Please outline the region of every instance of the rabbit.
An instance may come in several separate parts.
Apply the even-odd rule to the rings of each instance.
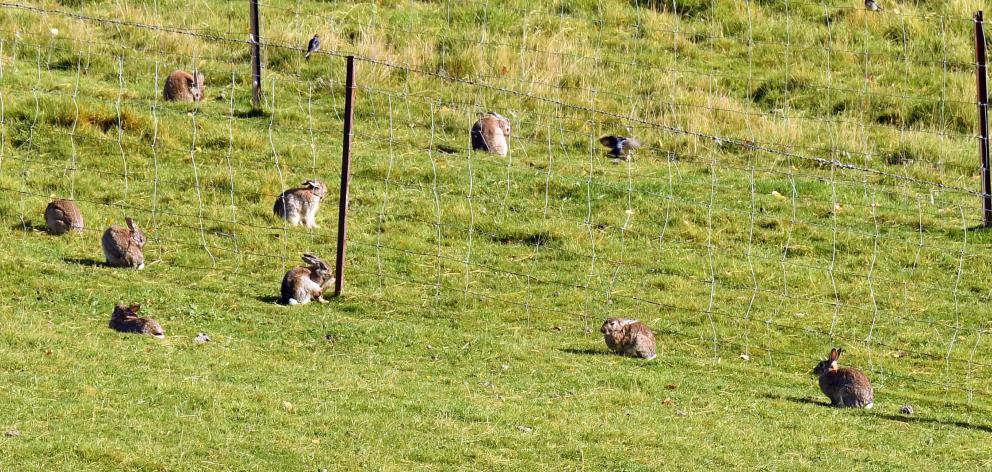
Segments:
[[[831,350],[829,357],[818,364],[811,373],[819,377],[819,385],[823,393],[830,398],[832,407],[852,407],[869,409],[873,407],[873,389],[867,376],[858,370],[851,368],[842,368],[838,366],[837,361],[843,351],[840,347]]]
[[[51,202],[47,207],[45,211],[45,217],[47,232],[53,235],[62,235],[70,231],[83,232],[84,226],[82,215],[77,205],[72,200],[58,199]]]
[[[165,100],[169,101],[192,102],[197,102],[202,101],[204,89],[204,75],[194,70],[193,74],[180,70],[176,70],[170,74],[166,80],[163,95]]]
[[[656,343],[654,334],[647,326],[637,320],[616,318],[607,318],[601,328],[606,343],[609,349],[618,354],[643,358],[650,360],[656,358]]]
[[[321,303],[328,302],[323,297],[323,292],[333,285],[336,280],[331,271],[329,265],[319,258],[310,254],[303,254],[302,260],[311,266],[307,267],[297,267],[287,271],[282,281],[280,303],[289,305],[306,304],[314,298]]]
[[[506,156],[509,150],[508,139],[511,133],[511,125],[508,119],[494,112],[489,112],[478,120],[473,126],[471,130],[471,143],[473,149],[483,150],[489,153],[493,153],[502,156]]]
[[[324,184],[317,180],[308,180],[302,183],[302,187],[287,190],[277,197],[273,210],[276,215],[286,220],[292,225],[304,224],[308,227],[317,228],[315,217],[322,199],[326,196],[327,188]]]
[[[632,150],[636,149],[641,147],[641,143],[634,138],[629,137],[609,136],[602,136],[599,141],[604,146],[610,148],[610,151],[607,155],[612,158],[615,158],[626,161],[629,157]]]
[[[143,247],[147,241],[145,236],[131,218],[126,218],[127,228],[115,225],[105,231],[102,238],[102,247],[107,260],[107,264],[112,267],[126,267],[135,268],[139,270],[144,268]]]
[[[161,339],[165,337],[164,331],[161,325],[153,319],[146,317],[142,317],[136,316],[140,309],[140,305],[128,305],[118,304],[115,308],[110,321],[109,327],[117,331],[128,333],[136,333],[148,335]]]

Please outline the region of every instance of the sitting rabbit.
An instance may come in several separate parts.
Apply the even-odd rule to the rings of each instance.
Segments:
[[[146,242],[146,238],[131,218],[126,218],[127,228],[116,225],[112,226],[105,231],[102,238],[102,247],[107,260],[107,264],[112,267],[127,267],[139,269],[144,269],[143,247]]]
[[[286,220],[292,225],[298,225],[302,223],[309,227],[316,228],[315,217],[322,199],[326,196],[327,190],[326,186],[318,180],[306,180],[300,187],[287,190],[278,196],[272,210],[276,215]]]
[[[649,360],[656,357],[656,343],[654,334],[647,326],[637,320],[616,318],[607,318],[601,328],[606,344],[611,351],[623,355],[645,358]]]
[[[473,126],[471,130],[471,140],[472,148],[503,156],[507,155],[509,149],[508,138],[511,132],[511,125],[508,119],[494,112],[489,112],[478,120]]]
[[[47,232],[53,235],[62,235],[70,231],[82,232],[84,228],[83,218],[77,205],[72,200],[58,199],[50,203],[45,210],[45,217]]]
[[[204,77],[202,73],[196,71],[192,74],[181,70],[176,70],[170,74],[166,80],[163,95],[165,100],[169,101],[192,102],[197,102],[202,101],[204,89]]]
[[[819,385],[823,393],[830,398],[832,407],[852,407],[869,409],[873,407],[873,389],[867,376],[856,369],[844,367],[839,367],[837,361],[843,351],[840,347],[831,350],[829,357],[818,364],[813,370],[813,374],[819,377]]]
[[[306,304],[315,299],[322,304],[328,302],[323,297],[323,293],[335,283],[335,278],[328,264],[316,256],[309,254],[303,254],[302,260],[311,266],[307,267],[297,267],[287,271],[282,281],[281,288],[281,297],[279,303],[292,305],[299,304]]]

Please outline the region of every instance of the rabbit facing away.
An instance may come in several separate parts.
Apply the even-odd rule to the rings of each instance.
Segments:
[[[849,407],[869,409],[873,407],[873,389],[867,376],[856,369],[844,367],[839,367],[837,362],[843,351],[840,347],[832,349],[828,358],[818,363],[812,373],[819,377],[819,385],[821,390],[831,401],[831,405],[837,407]]]
[[[109,327],[117,331],[127,333],[135,333],[147,335],[159,338],[165,338],[164,330],[158,322],[151,318],[137,316],[140,309],[140,305],[129,305],[119,304],[115,306],[109,325]]]
[[[102,239],[102,247],[109,267],[124,267],[140,269],[144,268],[143,248],[146,242],[146,237],[131,218],[125,218],[127,227],[116,225],[109,227],[104,233]]]
[[[74,201],[65,199],[58,199],[51,202],[47,207],[45,211],[46,230],[49,234],[56,235],[61,235],[70,231],[83,232],[84,226],[82,215],[78,207]]]
[[[317,228],[315,217],[322,199],[326,196],[327,188],[323,183],[317,180],[308,180],[303,182],[301,187],[290,189],[285,191],[277,197],[273,209],[275,214],[292,225],[304,224],[308,227]]]
[[[168,101],[191,102],[197,102],[202,101],[204,89],[204,75],[196,70],[192,75],[188,72],[180,70],[176,70],[169,75],[166,81],[163,93],[164,99]]]
[[[606,343],[609,349],[618,354],[634,357],[638,357],[650,360],[656,357],[656,343],[654,334],[647,326],[637,320],[616,318],[607,318],[601,328]]]
[[[511,125],[508,119],[494,112],[489,112],[478,120],[473,126],[471,130],[471,140],[472,148],[490,153],[506,156],[509,149],[508,138],[511,133]]]
[[[322,294],[335,283],[335,278],[328,264],[316,256],[309,254],[303,254],[302,259],[310,267],[298,267],[288,270],[282,281],[280,304],[292,305],[309,303],[312,299],[316,299],[319,303],[327,303]]]

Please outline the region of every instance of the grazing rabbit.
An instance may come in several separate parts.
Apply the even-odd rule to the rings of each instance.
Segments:
[[[654,334],[647,326],[637,320],[616,318],[607,318],[601,328],[606,343],[609,349],[618,354],[644,358],[649,360],[656,357],[656,343]]]
[[[297,267],[287,271],[282,281],[280,303],[292,305],[309,303],[314,298],[321,303],[328,302],[323,297],[323,292],[334,284],[335,279],[328,264],[314,255],[303,253],[302,260],[311,266],[307,267]]]
[[[302,187],[287,190],[277,197],[273,210],[276,215],[286,220],[292,225],[298,225],[302,222],[308,227],[316,228],[315,217],[322,199],[326,196],[327,188],[324,184],[317,180],[308,180],[302,183]]]
[[[851,368],[842,368],[838,366],[837,361],[843,351],[840,347],[831,350],[829,357],[818,364],[812,373],[819,377],[819,385],[824,394],[830,398],[832,407],[852,407],[870,409],[873,405],[873,389],[867,376],[858,370]]]
[[[628,137],[608,136],[600,137],[600,144],[611,149],[607,155],[612,158],[616,158],[622,160],[626,160],[630,157],[631,151],[641,147],[641,143],[636,139]]]
[[[45,219],[47,228],[47,232],[53,235],[61,235],[71,231],[82,232],[84,227],[83,219],[80,210],[73,200],[59,199],[50,203],[45,210]]]
[[[166,80],[163,95],[166,101],[197,102],[202,101],[204,88],[204,77],[202,73],[196,71],[192,74],[181,70],[176,70],[170,74]]]
[[[116,225],[112,226],[105,231],[102,238],[102,247],[107,260],[107,264],[112,267],[127,267],[139,269],[144,269],[143,247],[146,242],[146,238],[131,218],[126,218],[127,228]]]
[[[118,304],[115,308],[110,321],[109,326],[114,330],[127,333],[136,333],[148,335],[158,338],[165,338],[164,331],[161,325],[153,319],[146,317],[142,317],[136,316],[140,309],[140,305],[128,305]]]
[[[506,156],[509,149],[508,141],[507,140],[511,133],[511,125],[508,119],[494,112],[489,112],[478,120],[473,126],[471,130],[471,142],[473,149],[483,150],[489,153],[497,154],[501,156]]]

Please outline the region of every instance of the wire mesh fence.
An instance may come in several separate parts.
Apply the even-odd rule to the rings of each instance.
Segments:
[[[566,4],[519,9],[488,4],[393,10],[374,4],[336,5],[319,14],[307,6],[261,2],[264,111],[253,111],[245,5],[225,6],[212,30],[176,26],[156,6],[118,18],[0,2],[0,64],[0,186],[4,224],[36,230],[44,208],[53,196],[75,199],[93,223],[80,238],[94,241],[106,226],[132,216],[148,227],[153,268],[254,272],[277,279],[303,252],[332,253],[344,98],[344,55],[357,57],[357,83],[348,264],[350,291],[453,316],[492,316],[516,326],[594,331],[605,316],[640,318],[665,339],[664,355],[688,355],[750,363],[801,376],[835,344],[850,347],[852,361],[870,373],[877,387],[968,402],[987,396],[992,345],[985,341],[992,266],[988,234],[977,230],[982,220],[975,126],[973,22],[966,12],[884,11],[794,1],[723,4],[712,2],[635,2],[625,10],[570,11]],[[270,214],[279,193],[310,178],[332,186],[316,228],[292,227]],[[490,110],[513,122],[506,157],[472,148],[468,130]],[[207,75],[207,99],[190,105],[164,102],[161,88],[172,69],[202,70]],[[598,138],[610,134],[637,137],[644,145],[627,160],[609,159]],[[301,56],[313,31],[320,31],[324,46],[308,61]]]

